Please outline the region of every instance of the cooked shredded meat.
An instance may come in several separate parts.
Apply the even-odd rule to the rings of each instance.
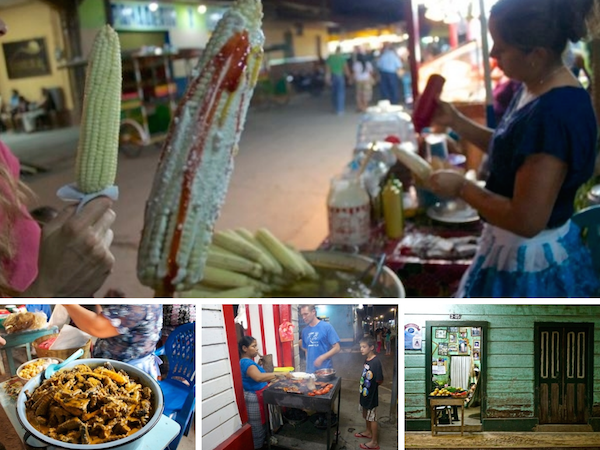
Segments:
[[[54,439],[64,442],[80,444],[97,444],[121,439],[138,431],[146,424],[154,412],[152,389],[143,386],[122,370],[118,372],[109,364],[92,369],[83,363],[70,370],[60,371],[40,385],[32,394],[27,393],[26,409],[29,422],[40,432]]]

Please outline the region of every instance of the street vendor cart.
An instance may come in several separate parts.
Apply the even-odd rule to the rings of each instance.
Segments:
[[[326,450],[332,449],[333,444],[338,444],[339,428],[339,419],[337,422],[335,434],[335,442],[331,440],[332,416],[333,408],[337,399],[337,413],[339,418],[341,395],[341,378],[337,377],[327,381],[334,386],[325,394],[312,396],[308,395],[308,390],[301,390],[292,392],[284,390],[286,381],[282,380],[274,383],[267,387],[263,393],[263,400],[265,407],[265,411],[268,415],[268,405],[277,405],[281,407],[292,408],[315,411],[319,413],[325,413],[327,417],[326,428]],[[271,432],[270,427],[267,427],[268,432],[267,436],[268,448],[272,448],[270,438]]]

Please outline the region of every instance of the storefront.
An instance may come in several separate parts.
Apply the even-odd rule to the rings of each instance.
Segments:
[[[415,305],[405,307],[405,422],[407,431],[423,431],[431,428],[431,412],[428,399],[436,386],[461,387],[469,392],[465,402],[465,430],[470,431],[544,431],[548,425],[579,426],[591,431],[600,431],[600,384],[596,380],[600,375],[600,358],[593,352],[600,339],[597,329],[600,323],[600,306],[532,305],[453,305],[436,303],[434,314],[432,308]],[[460,424],[451,412],[435,410],[445,420],[450,430],[455,431]]]
[[[42,88],[61,90],[63,102],[62,108],[71,112],[74,106],[69,75],[68,71],[62,69],[63,59],[67,45],[61,20],[61,10],[51,5],[52,2],[34,1],[20,3],[13,6],[0,9],[0,16],[7,25],[9,32],[2,40],[0,47],[0,57],[3,61],[0,65],[0,106],[7,106],[12,90],[16,90],[30,102],[38,102],[42,100]]]

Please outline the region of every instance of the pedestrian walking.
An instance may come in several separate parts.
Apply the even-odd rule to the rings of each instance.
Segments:
[[[381,362],[375,353],[375,343],[373,339],[367,336],[360,339],[360,350],[365,359],[360,380],[360,397],[359,402],[361,411],[366,423],[366,428],[364,432],[355,433],[355,437],[360,438],[367,438],[371,440],[366,443],[360,443],[360,449],[379,449],[378,438],[377,412],[378,402],[378,387],[383,381],[383,370]]]
[[[353,57],[352,66],[353,81],[356,89],[356,96],[357,110],[360,112],[365,112],[372,100],[373,95],[374,75],[374,70],[373,66],[362,49],[358,46]]]
[[[399,104],[400,96],[400,85],[399,72],[403,69],[403,65],[398,55],[389,43],[385,43],[382,52],[377,62],[377,66],[380,77],[380,92],[383,100],[388,100],[393,104]]]
[[[331,86],[332,94],[332,103],[334,112],[339,115],[343,114],[345,110],[345,93],[346,77],[350,78],[350,72],[347,65],[347,60],[346,56],[342,54],[341,47],[338,47],[335,53],[329,56],[326,61],[326,77],[327,83]]]
[[[390,329],[387,329],[386,333],[385,334],[385,345],[386,355],[391,355],[391,334],[392,334]]]

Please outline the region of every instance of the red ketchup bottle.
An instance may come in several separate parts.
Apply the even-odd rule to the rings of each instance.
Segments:
[[[442,91],[445,82],[445,78],[437,74],[433,74],[429,78],[423,92],[417,101],[414,109],[412,118],[416,133],[418,133],[430,125],[437,106],[437,101]]]

